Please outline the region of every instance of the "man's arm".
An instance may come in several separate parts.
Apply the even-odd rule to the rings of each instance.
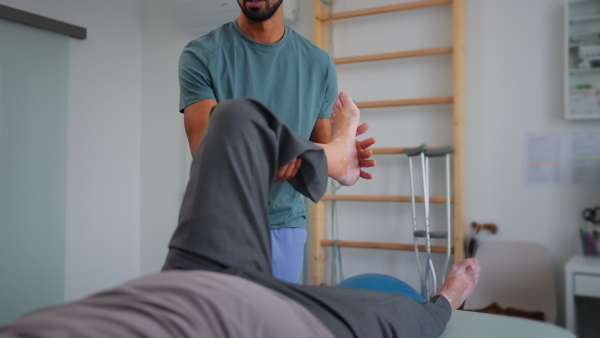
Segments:
[[[329,118],[320,118],[322,119],[317,119],[309,139],[314,143],[318,143],[325,144],[330,142],[331,122]]]
[[[212,108],[217,104],[217,101],[213,99],[205,99],[189,105],[184,110],[184,125],[192,156],[193,156],[201,140],[207,125]]]

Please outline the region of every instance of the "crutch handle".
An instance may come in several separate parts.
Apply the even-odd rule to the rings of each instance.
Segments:
[[[427,151],[427,146],[426,144],[422,144],[421,146],[414,148],[406,148],[404,149],[404,153],[409,157],[418,156]]]
[[[429,233],[430,237],[430,238],[439,239],[443,239],[448,238],[448,232],[446,231],[432,231]],[[414,237],[423,238],[427,237],[427,232],[424,230],[416,230],[418,231],[414,231]]]
[[[453,146],[447,146],[447,147],[432,149],[427,149],[425,152],[425,156],[430,157],[438,157],[453,153],[455,149],[454,148]]]
[[[498,226],[496,224],[492,223],[486,223],[480,224],[476,222],[472,222],[471,224],[472,228],[476,229],[476,234],[483,229],[488,230],[493,234],[496,234],[498,230]]]

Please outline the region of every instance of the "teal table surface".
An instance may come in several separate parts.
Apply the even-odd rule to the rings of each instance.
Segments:
[[[448,323],[444,332],[440,337],[445,338],[468,338],[475,337],[496,338],[505,337],[516,338],[520,337],[527,338],[537,337],[554,338],[575,338],[574,334],[562,328],[552,324],[533,320],[497,315],[463,311],[455,311],[452,315],[451,319]]]

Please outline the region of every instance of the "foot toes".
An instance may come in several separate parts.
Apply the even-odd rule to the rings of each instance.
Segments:
[[[341,110],[343,107],[341,100],[340,101],[339,96],[334,102],[334,109],[337,110]]]
[[[349,107],[352,103],[353,105],[353,101],[349,94],[348,94],[344,92],[340,92],[339,96],[338,97],[344,107]]]

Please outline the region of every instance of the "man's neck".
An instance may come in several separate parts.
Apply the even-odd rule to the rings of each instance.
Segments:
[[[283,38],[285,31],[285,27],[283,20],[282,8],[280,7],[278,11],[269,19],[262,22],[257,22],[249,20],[242,12],[236,20],[237,23],[242,32],[251,39],[257,42],[265,44],[275,44]]]

